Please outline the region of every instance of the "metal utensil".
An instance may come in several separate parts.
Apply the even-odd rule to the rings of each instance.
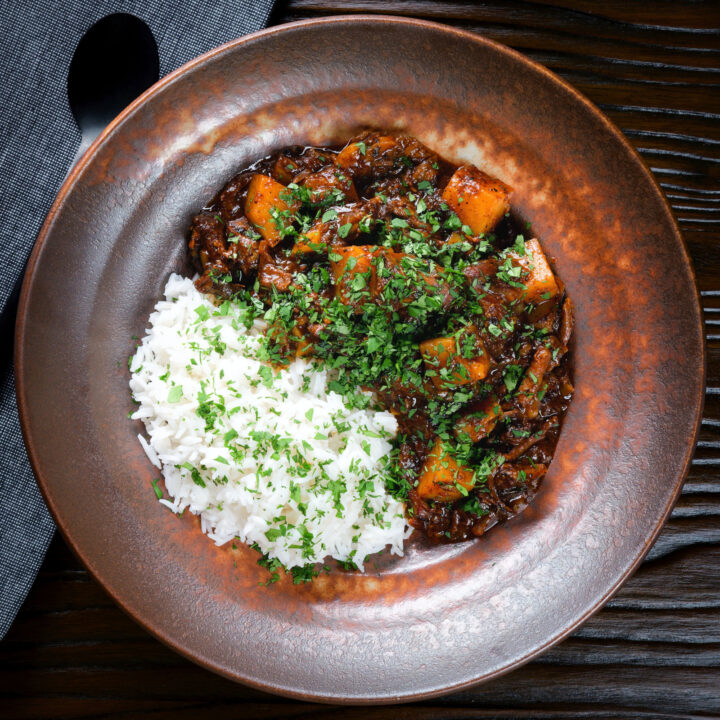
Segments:
[[[159,79],[159,62],[157,45],[150,29],[142,20],[130,14],[119,13],[104,17],[89,28],[78,44],[69,67],[67,85],[68,99],[71,110],[82,136],[80,145],[68,171],[72,169],[104,128],[128,105]],[[0,316],[0,337],[6,337],[14,323],[22,280],[20,276]],[[13,345],[8,343],[8,352]]]
[[[72,165],[76,163],[100,133],[127,105],[159,79],[159,63],[157,46],[151,31],[143,21],[131,14],[119,13],[104,17],[92,26],[81,39],[76,49],[69,68],[67,89],[70,108],[82,135],[82,140]]]

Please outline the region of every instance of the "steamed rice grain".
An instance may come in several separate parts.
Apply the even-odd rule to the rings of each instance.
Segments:
[[[328,374],[299,358],[280,371],[256,358],[265,324],[257,318],[247,326],[241,309],[228,302],[218,308],[186,278],[172,274],[150,320],[150,326],[131,361],[131,391],[139,406],[132,418],[144,421],[147,437],[138,437],[151,462],[161,469],[170,500],[161,500],[176,514],[187,510],[200,516],[202,529],[220,546],[238,537],[289,568],[319,562],[327,556],[356,563],[361,569],[366,556],[387,548],[402,555],[403,541],[410,533],[402,503],[392,498],[384,488],[383,477],[398,424],[389,412],[348,407],[339,394],[328,390]]]

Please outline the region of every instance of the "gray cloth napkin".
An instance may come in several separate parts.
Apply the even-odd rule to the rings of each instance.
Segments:
[[[147,22],[158,44],[161,76],[218,45],[265,26],[274,0],[83,0],[33,0],[17,3],[0,0],[0,76],[3,80],[0,99],[0,311],[5,309],[41,225],[81,140],[66,99],[67,70],[78,41],[90,26],[108,14],[125,11]],[[10,326],[0,339],[0,639],[5,635],[33,582],[53,534],[54,525],[37,488],[26,454],[18,423],[11,358],[12,334]]]

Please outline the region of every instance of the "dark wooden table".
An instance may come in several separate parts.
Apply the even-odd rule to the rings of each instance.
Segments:
[[[518,671],[472,690],[413,706],[341,710],[285,700],[237,685],[196,666],[167,649],[123,614],[56,536],[25,606],[0,648],[0,717],[25,718],[153,717],[175,719],[205,717],[212,713],[245,718],[310,718],[340,714],[348,718],[679,718],[720,716],[720,2],[556,0],[552,2],[462,2],[378,0],[353,1],[295,0],[279,3],[271,23],[352,11],[403,14],[450,23],[512,46],[562,76],[596,103],[621,129],[647,162],[671,203],[694,262],[705,311],[708,346],[708,393],[700,442],[684,492],[665,529],[644,564],[609,604],[569,639]]]

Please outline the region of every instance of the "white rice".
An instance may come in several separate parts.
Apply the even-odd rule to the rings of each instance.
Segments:
[[[313,370],[300,358],[279,372],[255,358],[264,324],[257,318],[249,331],[241,321],[243,311],[229,302],[218,308],[186,278],[172,274],[150,320],[150,327],[130,363],[132,396],[140,405],[132,417],[144,421],[148,439],[138,437],[151,462],[161,469],[170,500],[160,500],[177,514],[187,509],[201,516],[202,528],[219,546],[236,538],[249,544],[257,543],[262,552],[289,568],[318,562],[327,556],[356,563],[361,569],[366,556],[389,547],[393,553],[402,554],[403,542],[410,533],[402,503],[392,498],[383,487],[383,473],[397,425],[391,413],[348,408],[339,394],[327,390],[327,373]]]

